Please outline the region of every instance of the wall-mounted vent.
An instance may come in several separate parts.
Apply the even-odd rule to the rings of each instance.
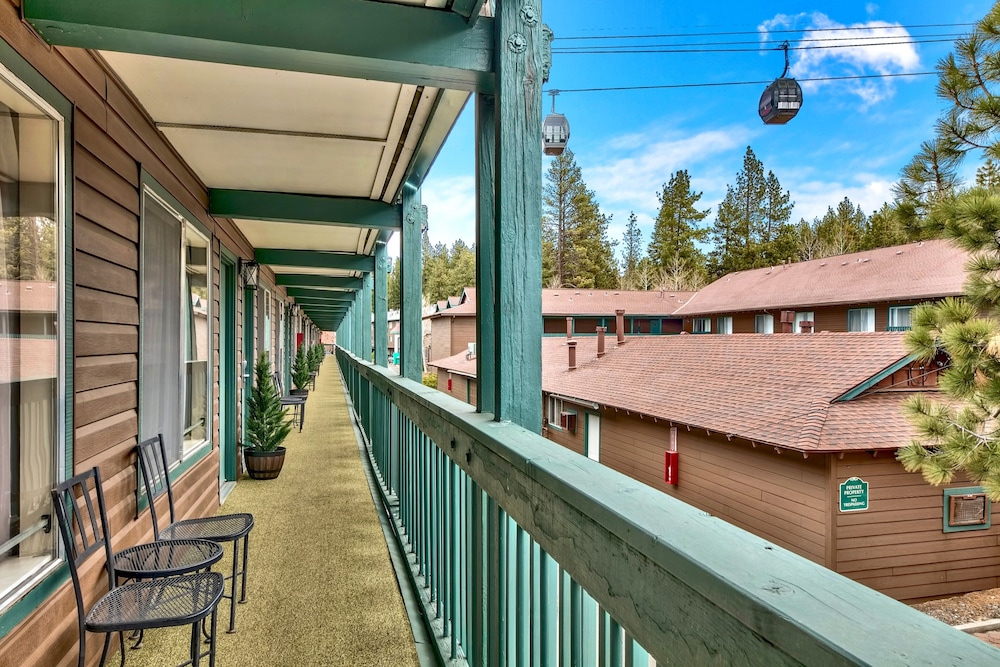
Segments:
[[[943,524],[943,532],[950,532],[989,529],[991,524],[991,504],[987,495],[981,487],[950,488],[944,491]]]
[[[980,525],[986,523],[986,493],[955,495],[949,497],[949,525],[954,526]]]
[[[471,341],[468,345],[466,357],[468,359],[472,359],[476,357],[476,343]]]

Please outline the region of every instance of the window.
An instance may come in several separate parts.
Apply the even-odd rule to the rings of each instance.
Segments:
[[[711,333],[711,318],[694,318],[692,321],[692,333],[699,334],[704,334]]]
[[[888,331],[908,331],[911,327],[911,312],[914,306],[898,306],[889,308]]]
[[[848,331],[853,332],[871,332],[875,330],[875,308],[860,308],[858,309],[848,309]]]
[[[547,401],[547,412],[546,419],[549,426],[560,427],[560,414],[563,410],[563,401],[560,399],[550,395]]]
[[[814,323],[814,311],[796,311],[793,326],[793,333],[802,333],[801,326],[803,322],[810,322]]]
[[[63,283],[63,181],[64,125],[61,116],[0,65],[0,259],[0,401],[4,416],[0,423],[0,545],[0,610],[16,601],[55,566],[56,531],[44,533],[44,515],[51,515],[50,488],[61,479],[63,434],[61,408],[65,399],[61,323],[65,321],[65,308],[60,287]]]
[[[197,448],[209,442],[211,421],[209,363],[211,351],[209,271],[210,241],[176,208],[147,186],[143,193],[141,241],[142,251],[141,281],[142,291],[140,406],[140,437],[144,439],[163,433],[169,463],[179,461]]]
[[[769,314],[759,314],[755,316],[755,333],[768,334],[773,334],[773,321],[774,323],[773,315]]]
[[[717,318],[717,334],[733,334],[732,330],[733,320],[732,316],[722,316]]]

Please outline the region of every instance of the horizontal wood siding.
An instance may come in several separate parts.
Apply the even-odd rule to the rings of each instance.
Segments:
[[[943,488],[969,486],[961,482],[942,487],[934,487],[926,483],[919,473],[908,473],[890,456],[874,458],[867,454],[851,454],[836,462],[837,485],[850,477],[860,477],[869,484],[869,510],[846,513],[836,512],[837,571],[898,599],[910,601],[955,594],[1000,586],[1000,504],[992,503],[992,525],[991,529],[943,533]]]
[[[468,350],[468,343],[476,343],[476,322],[475,317],[463,317],[452,317],[451,330],[450,356]]]
[[[430,362],[451,356],[451,336],[452,318],[446,317],[438,317],[431,320],[431,341]]]
[[[825,536],[829,504],[826,492],[827,480],[823,456],[804,459],[799,455],[777,454],[770,448],[752,448],[749,444],[728,440],[722,435],[707,436],[704,431],[689,431],[683,427],[678,428],[679,484],[674,486],[664,483],[664,454],[670,443],[670,425],[666,422],[654,422],[611,410],[602,410],[601,415],[601,463],[821,564],[826,563]],[[583,453],[583,428],[570,443],[563,433],[550,428],[548,438]]]
[[[117,549],[152,537],[148,514],[136,520],[136,478],[134,448],[138,435],[140,215],[140,173],[143,168],[233,252],[242,257],[252,256],[252,247],[229,220],[216,221],[207,214],[207,191],[110,71],[89,52],[70,48],[49,48],[20,19],[17,0],[0,0],[0,35],[75,105],[71,120],[74,143],[66,148],[73,160],[73,238],[75,322],[73,472],[100,466]],[[62,665],[76,662],[76,620],[71,586],[65,585],[0,640],[0,665]],[[210,515],[218,506],[218,460],[214,451],[190,468],[176,483],[176,503],[181,516]],[[83,573],[88,606],[101,594],[100,568],[90,567]],[[91,635],[88,664],[96,664],[101,642]],[[218,286],[218,244],[213,247],[213,282]],[[217,419],[213,439],[218,442]]]

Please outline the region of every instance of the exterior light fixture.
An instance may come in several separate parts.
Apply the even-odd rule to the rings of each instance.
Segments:
[[[293,302],[289,306],[289,312],[292,317],[294,317],[297,315],[299,308],[298,304]]]
[[[259,286],[259,263],[254,260],[247,260],[239,259],[239,270],[240,278],[245,289],[257,290]]]

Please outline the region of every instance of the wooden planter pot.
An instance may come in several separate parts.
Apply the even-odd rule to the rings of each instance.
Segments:
[[[293,389],[289,392],[291,396],[300,396],[307,397],[309,393],[309,388],[304,388],[302,389]]]
[[[271,452],[262,452],[251,449],[244,450],[247,472],[251,479],[266,480],[277,478],[281,471],[285,457],[286,447],[279,447]]]

